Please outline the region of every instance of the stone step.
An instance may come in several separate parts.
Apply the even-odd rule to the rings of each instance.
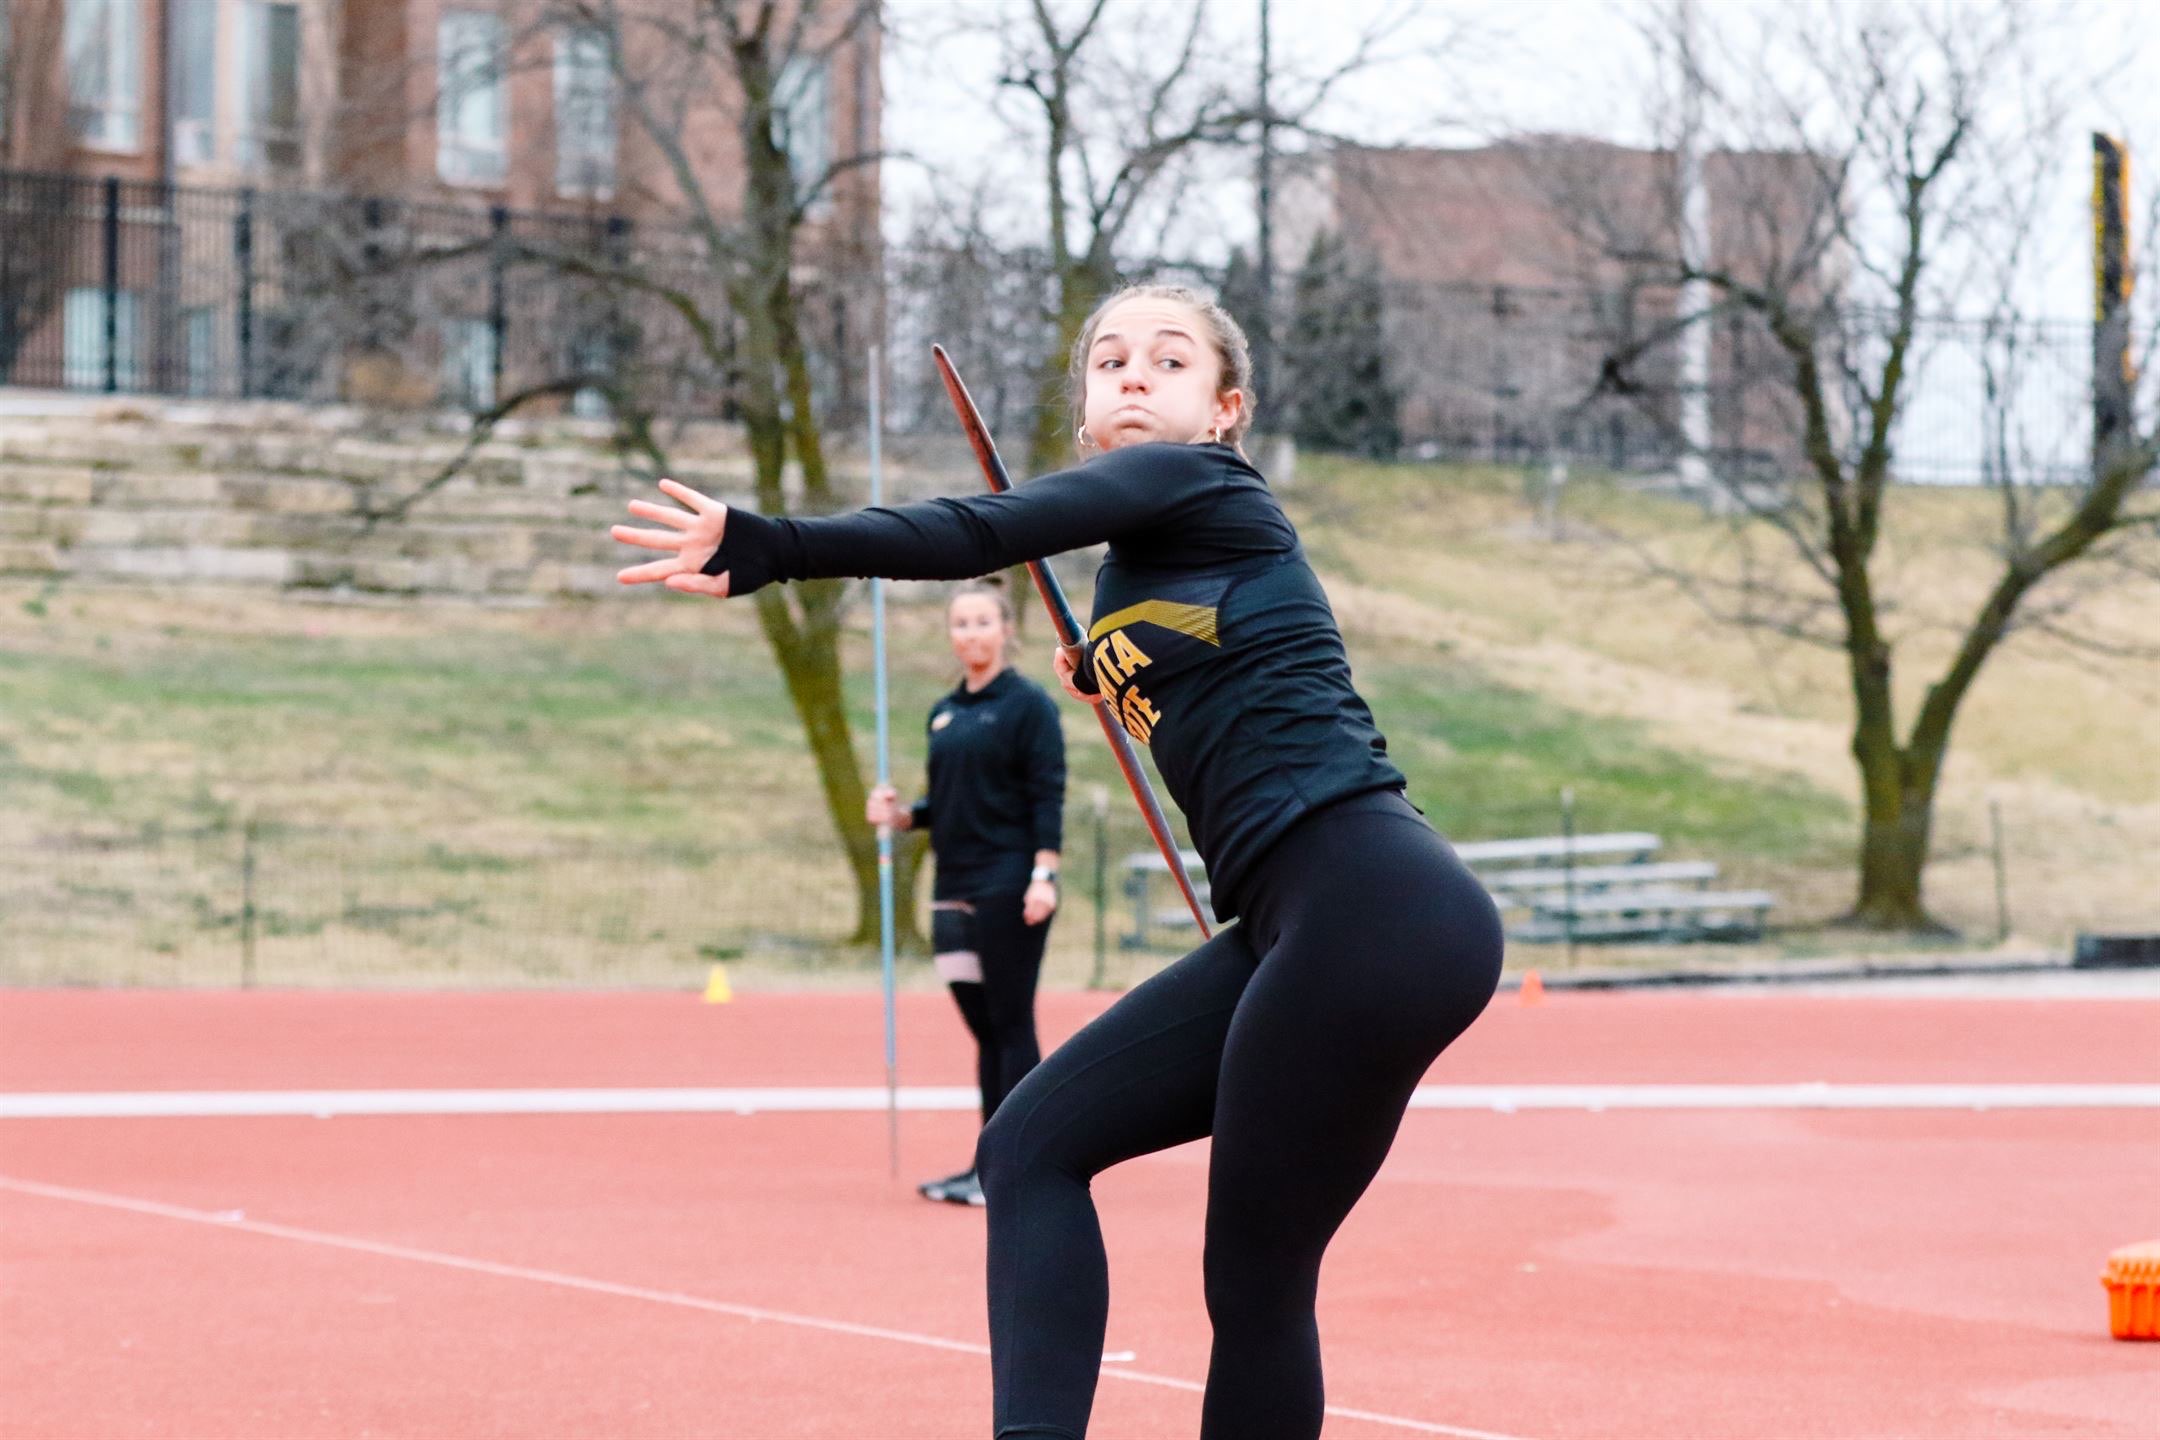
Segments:
[[[624,500],[653,491],[606,448],[606,426],[542,421],[503,426],[469,456],[461,416],[381,416],[344,407],[97,400],[72,395],[42,414],[31,392],[0,391],[0,523],[0,575],[60,578],[95,584],[243,585],[334,595],[411,596],[435,594],[503,600],[626,594],[613,575],[636,554],[607,538],[606,525],[624,518]],[[754,505],[753,470],[738,427],[713,424],[670,435],[678,480],[732,504]],[[973,470],[941,464],[946,452],[932,450],[927,464],[888,464],[887,493],[893,500],[975,490]],[[868,493],[862,457],[835,445],[835,483],[852,496]],[[900,592],[942,595],[942,588],[905,585]],[[800,475],[791,472],[784,489],[799,498]],[[460,459],[460,473],[440,481],[443,468]]]

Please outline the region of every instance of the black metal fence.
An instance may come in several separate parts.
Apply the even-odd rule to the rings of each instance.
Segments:
[[[483,409],[536,387],[571,413],[604,416],[616,395],[655,415],[727,417],[733,404],[736,320],[706,236],[603,212],[572,216],[290,191],[227,190],[0,170],[0,383],[102,392]],[[1671,470],[1684,454],[1678,339],[1639,295],[1398,283],[1383,286],[1373,360],[1393,413],[1389,450],[1411,456],[1527,463],[1569,460],[1625,473]],[[833,427],[861,423],[865,350],[881,340],[888,367],[888,422],[901,432],[939,433],[950,421],[926,354],[936,338],[960,359],[994,430],[1026,430],[1034,419],[1037,367],[1053,340],[1053,280],[1040,253],[921,247],[804,255],[796,275],[818,400]],[[1910,366],[1895,454],[1901,478],[1970,484],[2002,475],[2060,481],[2085,474],[2090,447],[2091,332],[2079,322],[1992,322],[1927,320]],[[1800,463],[1800,427],[1786,360],[1759,325],[1736,313],[1715,320],[1709,358],[1710,465],[1750,473],[1789,471]],[[1335,353],[1300,353],[1300,331],[1285,317],[1278,339],[1285,393],[1261,398],[1268,426],[1298,429],[1299,376],[1341,365]],[[1827,344],[1861,366],[1882,344],[1884,316],[1858,309],[1840,317]],[[1857,445],[1863,396],[1836,395],[1842,442]],[[646,283],[629,287],[606,278],[627,269]]]
[[[644,231],[619,215],[568,216],[291,191],[224,190],[131,181],[0,172],[0,220],[11,240],[0,252],[0,379],[17,385],[216,398],[268,398],[484,409],[520,388],[587,375],[602,381],[631,358],[671,381],[660,403],[701,414],[724,405],[726,386],[673,307],[606,282],[604,274],[635,256],[641,274],[690,294],[703,312],[725,318],[718,275],[696,261],[683,233]],[[597,411],[598,386],[564,392],[569,408]]]
[[[1395,284],[1384,290],[1384,351],[1406,452],[1422,458],[1479,459],[1511,465],[1566,460],[1619,472],[1671,471],[1693,449],[1684,436],[1680,333],[1670,322],[1674,306],[1616,292]],[[2090,474],[2092,329],[2077,321],[1923,318],[1908,357],[1892,456],[1898,479],[1930,483],[2074,483]],[[1707,323],[1707,445],[1698,452],[1711,471],[1746,477],[1793,473],[1804,466],[1804,426],[1789,360],[1759,319],[1734,309]],[[1866,395],[1839,375],[1878,377],[1894,317],[1885,311],[1851,306],[1831,318],[1821,341],[1834,441],[1850,458],[1865,440]]]
[[[332,825],[293,816],[98,827],[68,826],[19,813],[0,826],[0,986],[75,983],[226,985],[284,984],[685,983],[714,963],[743,962],[771,970],[815,970],[872,964],[877,948],[850,942],[857,918],[855,880],[837,843],[815,833],[683,843],[614,843],[555,835],[481,839]],[[1133,807],[1074,796],[1067,809],[1061,916],[1052,943],[1063,973],[1119,984],[1194,943],[1194,930],[1162,877],[1145,884],[1153,845]],[[915,895],[900,898],[926,933],[928,868]]]

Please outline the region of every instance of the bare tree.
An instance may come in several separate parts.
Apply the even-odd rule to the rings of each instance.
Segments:
[[[1952,340],[1977,353],[1995,395],[2007,395],[2031,334],[2030,261],[2049,170],[2083,162],[2082,138],[2065,134],[2068,100],[2096,77],[2046,72],[2043,58],[2078,50],[2068,26],[2046,35],[2054,13],[2009,0],[1993,5],[1795,6],[1769,11],[1762,30],[1686,26],[1685,9],[1663,12],[1647,27],[1669,79],[1653,107],[1676,151],[1680,117],[1695,115],[1721,151],[1708,155],[1717,234],[1707,253],[1684,249],[1679,166],[1667,163],[1651,192],[1547,168],[1554,198],[1588,248],[1675,294],[1690,280],[1707,285],[1711,302],[1606,355],[1605,386],[1625,392],[1691,324],[1758,341],[1762,361],[1752,373],[1730,358],[1748,413],[1723,428],[1781,429],[1783,441],[1751,462],[1729,445],[1709,456],[1738,548],[1722,571],[1676,574],[1718,616],[1841,651],[1853,696],[1851,750],[1860,773],[1864,820],[1852,923],[1878,929],[1934,928],[1922,895],[1939,789],[1957,715],[1988,659],[2022,630],[2047,633],[2103,652],[2124,647],[2077,630],[2073,615],[2084,577],[2107,565],[2154,566],[2160,511],[2148,484],[2156,459],[2154,431],[2127,432],[2070,476],[2002,428],[1989,460],[2002,524],[1985,544],[1997,567],[1977,607],[1950,622],[1952,659],[1928,681],[1917,710],[1901,715],[1894,684],[1900,645],[1919,623],[1899,613],[1886,559],[1903,420],[1935,346]],[[1747,546],[1773,534],[1799,565],[1762,566]]]
[[[875,206],[850,193],[846,177],[880,160],[877,150],[837,135],[819,157],[792,127],[822,121],[805,108],[802,78],[876,43],[878,0],[527,0],[502,64],[546,63],[551,36],[570,30],[606,57],[625,153],[642,152],[653,162],[614,203],[643,216],[634,227],[587,222],[524,227],[398,260],[400,274],[437,269],[480,256],[580,298],[560,316],[574,342],[551,370],[525,374],[480,412],[466,457],[495,423],[527,405],[578,394],[604,399],[622,452],[652,474],[668,473],[668,431],[657,415],[723,412],[742,423],[752,460],[756,506],[768,515],[835,511],[856,498],[832,472],[826,449],[826,420],[856,355],[820,352],[810,332],[847,306],[856,338],[875,334]],[[863,818],[867,789],[848,716],[840,649],[851,584],[834,578],[766,588],[752,600],[807,739],[829,814],[857,879],[856,941],[875,939],[879,920],[876,838]],[[899,847],[897,881],[909,894],[925,848],[918,842]],[[704,163],[722,145],[742,156],[740,169]],[[903,940],[914,942],[913,916],[902,910]]]
[[[64,0],[10,0],[0,11],[0,230],[7,238],[0,245],[0,384],[9,378],[25,344],[51,316],[65,285],[64,255],[74,221],[68,181],[62,177],[70,146],[64,50]]]
[[[1087,315],[1116,284],[1122,263],[1154,263],[1196,177],[1195,164],[1208,150],[1252,144],[1264,119],[1277,137],[1316,134],[1318,117],[1348,79],[1388,62],[1387,45],[1413,17],[1412,7],[1392,7],[1353,37],[1346,58],[1324,70],[1281,64],[1264,110],[1255,88],[1258,69],[1246,42],[1225,43],[1209,6],[1155,0],[1031,0],[1000,6],[969,22],[994,25],[1001,50],[997,82],[1001,94],[1018,100],[1007,122],[1040,176],[1051,342],[1038,363],[1036,422],[1030,440],[1029,469],[1038,474],[1067,462],[1073,450],[1064,396],[1069,352]],[[1138,237],[1153,230],[1152,249]]]
[[[999,86],[1024,98],[1029,138],[1044,186],[1044,231],[1055,321],[1051,344],[1039,365],[1037,406],[1028,459],[1032,474],[1058,468],[1072,452],[1064,396],[1066,356],[1087,314],[1116,283],[1119,249],[1148,201],[1177,181],[1179,164],[1199,145],[1232,140],[1249,118],[1205,45],[1207,7],[1129,6],[1114,10],[1107,0],[1060,7],[1051,0],[1032,0],[1028,7],[1001,7]]]

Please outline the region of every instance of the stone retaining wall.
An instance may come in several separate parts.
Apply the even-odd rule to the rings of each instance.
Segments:
[[[60,397],[41,407],[21,391],[0,412],[0,576],[108,584],[236,585],[343,596],[452,596],[509,601],[620,593],[612,577],[629,553],[604,535],[629,496],[650,490],[609,453],[605,425],[564,421],[504,425],[454,479],[416,501],[402,518],[368,521],[414,496],[462,450],[466,440],[459,417],[385,417],[365,412],[271,404],[242,406],[99,402]],[[670,439],[676,478],[732,502],[749,504],[752,471],[738,430],[715,424]],[[899,498],[932,484],[904,464],[888,464],[887,487]],[[861,474],[860,458],[842,455],[835,472]]]

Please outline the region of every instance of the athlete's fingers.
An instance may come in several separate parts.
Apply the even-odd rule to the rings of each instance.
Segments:
[[[663,478],[658,481],[658,488],[700,515],[709,515],[725,513],[726,505],[670,478]]]
[[[1062,687],[1068,695],[1077,700],[1094,704],[1102,704],[1102,695],[1081,691],[1075,683],[1077,647],[1058,646],[1053,653],[1053,669]]]
[[[678,531],[642,529],[620,524],[611,527],[610,535],[618,541],[652,549],[665,550],[682,550],[690,541],[688,537]]]
[[[707,576],[693,571],[676,573],[667,577],[665,583],[669,589],[682,593],[703,595],[715,598],[726,598],[729,593],[728,586],[729,572],[725,571],[716,576]]]
[[[1082,644],[1056,646],[1053,653],[1053,668],[1067,694],[1076,700],[1098,706],[1105,701],[1101,693],[1082,690],[1076,683],[1076,678],[1085,662],[1085,652]]]
[[[682,562],[678,557],[658,560],[619,570],[617,576],[619,583],[626,584],[650,583],[663,580],[681,571]]]
[[[700,517],[696,513],[671,505],[662,505],[642,500],[631,500],[627,507],[632,514],[648,519],[656,520],[678,529],[686,529],[697,523]]]

